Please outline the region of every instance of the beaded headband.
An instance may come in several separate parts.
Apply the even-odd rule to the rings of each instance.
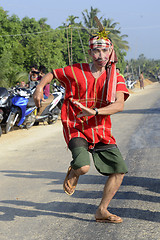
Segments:
[[[105,29],[102,25],[97,17],[95,15],[94,19],[96,22],[98,26],[99,30],[100,31],[95,34],[95,35],[90,38],[89,42],[89,46],[91,49],[96,48],[107,48],[111,46],[112,46],[112,42],[111,41],[108,37],[109,31],[105,31]]]

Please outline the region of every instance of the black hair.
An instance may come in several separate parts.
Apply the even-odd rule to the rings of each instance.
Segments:
[[[38,69],[38,65],[37,64],[33,64],[29,67],[32,68]]]
[[[40,71],[45,74],[46,72],[46,67],[44,65],[40,65],[39,70]]]

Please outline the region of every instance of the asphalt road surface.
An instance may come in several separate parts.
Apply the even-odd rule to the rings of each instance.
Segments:
[[[91,160],[91,169],[87,175],[81,176],[75,193],[71,197],[65,194],[62,186],[71,157],[70,153],[67,149],[63,137],[61,124],[59,120],[55,125],[49,125],[33,127],[29,130],[16,130],[8,133],[0,138],[0,220],[0,240],[91,240],[160,240],[160,128],[160,83],[155,83],[148,86],[143,90],[138,90],[126,101],[124,112],[112,115],[113,129],[113,134],[129,168],[129,172],[125,177],[122,185],[110,204],[110,211],[122,217],[124,221],[120,224],[96,223],[94,219],[94,214],[101,199],[103,188],[106,178],[98,173],[95,169]]]

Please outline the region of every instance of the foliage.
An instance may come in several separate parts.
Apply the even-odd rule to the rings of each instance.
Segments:
[[[10,87],[16,84],[16,82],[22,79],[26,82],[28,81],[28,73],[32,64],[45,65],[48,71],[50,71],[54,68],[65,67],[66,65],[78,62],[89,62],[91,61],[88,56],[88,42],[90,35],[98,31],[98,29],[94,17],[100,13],[100,9],[91,7],[89,12],[86,8],[82,13],[83,23],[79,21],[79,17],[72,15],[68,16],[64,23],[56,29],[52,29],[49,25],[46,24],[47,18],[42,18],[37,21],[33,18],[25,17],[21,20],[15,15],[9,16],[7,12],[0,6],[0,82],[0,86]],[[132,59],[127,63],[124,59],[124,58],[129,47],[127,40],[126,42],[127,35],[122,35],[119,27],[119,23],[113,21],[113,19],[106,19],[101,16],[99,18],[106,30],[110,32],[109,36],[112,40],[118,59],[117,67],[119,67],[123,73],[128,63],[129,69],[131,65],[133,70],[138,76],[137,72],[139,68],[144,71],[146,75],[156,75],[160,68],[160,61],[147,60],[142,54],[137,61]]]
[[[75,27],[76,25],[73,26],[73,28],[72,28],[72,24],[68,29],[68,31],[66,28],[65,35],[66,41],[67,39],[67,30],[68,32],[68,42],[67,40],[66,42],[67,46],[69,43],[69,55],[67,51],[64,51],[64,54],[65,60],[67,64],[80,62],[80,63],[84,62],[88,62],[88,41],[89,39],[88,34],[85,30],[80,28],[79,26]],[[69,56],[70,58],[70,63],[69,60]],[[72,42],[71,44],[71,40],[72,38]]]
[[[127,67],[126,72],[132,72],[135,78],[138,79],[139,76],[142,71],[144,73],[144,77],[150,79],[152,81],[157,81],[157,77],[160,73],[160,60],[148,59],[143,55],[145,54],[140,54],[142,55],[139,55],[138,59],[132,59],[127,63],[128,69]]]
[[[0,30],[1,33],[0,38],[0,59],[1,63],[0,70],[1,68],[0,77],[0,86],[10,87],[16,84],[17,74],[30,71],[30,67],[33,63],[39,65],[45,65],[48,71],[51,71],[52,67],[61,67],[66,65],[63,54],[63,42],[60,40],[64,39],[64,32],[57,30],[53,30],[50,26],[45,23],[47,19],[43,18],[37,21],[33,18],[26,17],[21,20],[15,15],[9,17],[5,11],[0,7],[0,23],[1,21]]]
[[[17,84],[18,83],[25,82],[27,85],[28,79],[28,73],[26,72],[21,72],[17,74],[15,78]]]
[[[94,33],[95,33],[95,29],[97,29],[97,26],[95,21],[94,18],[94,17],[101,11],[97,8],[94,9],[93,7],[91,7],[91,11],[89,13],[87,9],[85,9],[82,13],[83,18],[84,22],[84,24],[86,28],[91,35]],[[103,17],[100,17],[100,21],[102,18]]]

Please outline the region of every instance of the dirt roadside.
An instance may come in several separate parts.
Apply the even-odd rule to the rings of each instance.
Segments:
[[[131,93],[135,93],[135,89],[136,90],[140,89],[140,84],[138,80],[137,81],[135,85],[134,84],[134,89],[132,90],[133,89],[129,89],[130,94]],[[144,88],[149,85],[153,84],[153,82],[148,79],[145,79],[144,82]]]

